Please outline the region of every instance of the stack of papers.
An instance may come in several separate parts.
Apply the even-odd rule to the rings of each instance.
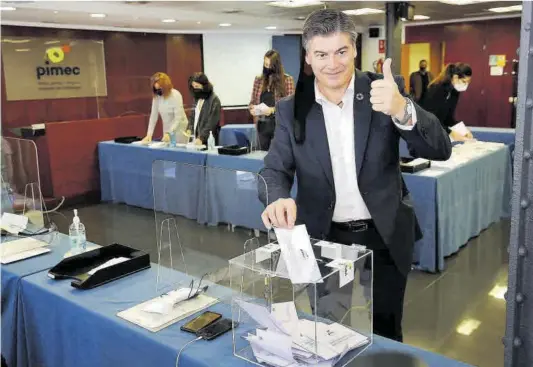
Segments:
[[[6,242],[2,242],[0,250],[0,260],[2,264],[7,264],[25,259],[46,253],[50,252],[50,249],[47,247],[48,243],[32,238],[22,238],[22,239]]]
[[[349,351],[367,344],[368,338],[338,323],[327,324],[322,322],[315,322],[304,319],[298,319],[294,302],[279,303],[272,305],[272,312],[268,312],[266,307],[239,300],[237,304],[260,325],[255,334],[249,333],[244,337],[250,344],[254,355],[258,362],[277,367],[318,366],[320,367],[333,366]]]
[[[13,235],[17,235],[22,232],[26,229],[28,224],[29,218],[25,216],[4,212],[2,215],[0,225],[2,229]]]

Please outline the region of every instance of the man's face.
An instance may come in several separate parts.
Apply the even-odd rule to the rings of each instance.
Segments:
[[[420,70],[426,70],[427,68],[427,62],[423,61],[421,61],[419,66],[420,68]]]
[[[336,33],[326,36],[315,36],[309,41],[306,56],[306,62],[310,65],[319,84],[327,88],[333,89],[344,88],[350,81],[354,71],[356,51],[352,42],[350,35],[346,33]]]

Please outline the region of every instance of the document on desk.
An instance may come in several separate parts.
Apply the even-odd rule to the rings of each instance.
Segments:
[[[275,228],[275,233],[279,243],[283,260],[287,268],[290,279],[293,284],[323,283],[322,278],[305,225],[299,225],[291,229],[287,229]]]
[[[186,301],[180,302],[172,307],[168,313],[163,314],[144,311],[147,309],[152,310],[150,304],[155,302],[156,303],[161,301],[161,296],[147,301],[126,310],[117,313],[118,317],[142,327],[152,332],[157,332],[212,305],[218,303],[218,299],[202,294],[201,294],[196,297]]]
[[[2,215],[0,222],[0,227],[4,230],[11,234],[17,235],[18,234],[26,229],[28,224],[29,218],[25,216],[4,212]]]
[[[46,247],[49,243],[31,238],[22,238],[17,240],[0,243],[0,260],[2,264],[7,264],[22,260],[46,253],[52,251]]]

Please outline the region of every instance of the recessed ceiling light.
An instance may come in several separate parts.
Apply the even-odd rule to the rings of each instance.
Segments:
[[[268,26],[264,28],[268,30],[274,30],[278,28],[275,26]]]
[[[232,25],[229,23],[220,23],[219,26],[222,27],[229,27]]]
[[[201,21],[197,21],[197,24],[201,24]]]
[[[55,11],[52,13],[57,14],[59,13],[59,11]]]
[[[362,15],[377,14],[384,13],[384,11],[379,9],[367,8],[360,8],[362,9],[347,10],[343,11],[344,13],[348,15],[352,15],[357,16]]]
[[[298,20],[305,20],[306,18],[306,16],[299,16],[294,19]]]
[[[89,15],[93,18],[105,18],[106,16],[106,14],[98,13],[94,13]]]
[[[502,7],[497,7],[488,9],[489,11],[498,13],[513,12],[518,11],[522,11],[522,5],[516,5],[512,6]]]
[[[17,52],[27,52],[31,50],[28,48],[24,49],[18,49],[14,50]]]
[[[2,6],[1,8],[0,6],[0,11],[14,11],[17,9],[14,7],[6,6]]]
[[[170,19],[170,18],[168,19],[163,19],[162,22],[165,23],[173,23],[177,21],[174,19]]]
[[[429,16],[421,15],[414,15],[414,18],[412,19],[417,20],[426,20],[431,18]]]
[[[287,0],[283,1],[275,1],[267,3],[267,5],[280,7],[289,8],[296,8],[301,7],[312,6],[323,5],[323,1],[313,0]]]
[[[439,2],[451,5],[467,5],[479,3],[490,2],[495,0],[439,0]]]
[[[57,40],[50,40],[52,41],[48,41],[44,42],[45,45],[56,44],[61,43],[61,41]]]
[[[503,286],[497,285],[489,292],[489,295],[497,299],[504,300],[505,298],[505,294],[507,291],[507,286]]]

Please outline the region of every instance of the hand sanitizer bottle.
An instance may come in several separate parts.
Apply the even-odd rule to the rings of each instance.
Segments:
[[[212,131],[210,131],[209,136],[207,143],[207,147],[209,151],[215,150],[215,141],[214,137],[212,133]]]
[[[77,209],[74,209],[74,215],[73,222],[69,228],[69,234],[71,249],[71,254],[73,255],[81,253],[85,251],[86,247],[86,235],[85,226],[80,222],[80,218],[78,217],[78,213]]]

